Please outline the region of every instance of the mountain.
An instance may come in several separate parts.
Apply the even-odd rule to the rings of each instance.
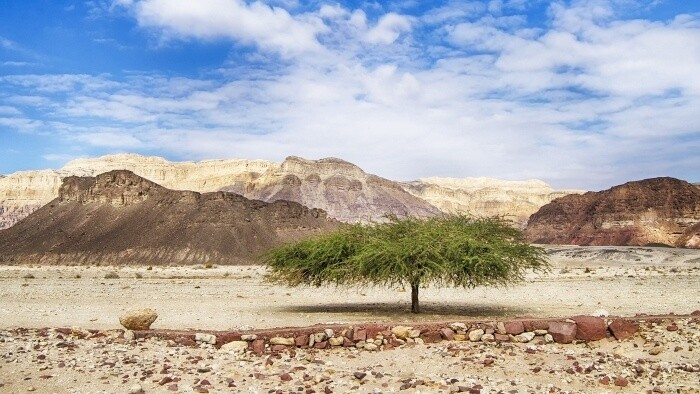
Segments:
[[[87,264],[186,264],[205,263],[228,264],[252,263],[263,252],[281,243],[336,228],[339,223],[328,219],[324,211],[307,208],[297,203],[282,200],[271,203],[251,200],[236,194],[223,192],[200,193],[196,192],[171,190],[125,170],[117,170],[91,177],[68,176],[59,188],[58,197],[8,229],[0,231],[0,263]]]
[[[331,158],[312,161],[290,156],[281,164],[263,160],[211,160],[196,162],[171,162],[158,157],[148,157],[132,154],[118,154],[97,158],[72,160],[59,170],[28,171],[14,173],[0,179],[0,229],[7,228],[56,197],[63,178],[70,176],[91,176],[113,170],[129,170],[140,176],[172,189],[208,192],[223,190],[234,191],[247,197],[271,202],[280,199],[295,201],[310,207],[326,210],[330,217],[349,222],[379,220],[386,214],[424,216],[435,215],[440,211],[428,203],[404,191],[398,183],[366,173],[351,163]]]
[[[272,168],[253,179],[236,182],[222,189],[244,195],[249,198],[271,201],[282,199],[298,202],[306,206],[319,208],[328,212],[329,216],[345,222],[373,221],[382,220],[384,215],[389,214],[400,216],[415,216],[422,217],[431,216],[441,213],[438,209],[427,202],[406,192],[399,183],[366,173],[356,165],[336,158],[328,158],[314,161],[292,156],[287,158],[278,168]]]
[[[570,194],[582,194],[581,190],[556,190],[541,180],[509,181],[487,178],[445,178],[431,177],[405,183],[401,185],[410,193],[427,201],[444,212],[453,213],[469,213],[481,216],[504,216],[523,228],[531,214],[535,213],[539,208],[557,198]]]
[[[544,206],[531,216],[525,230],[526,236],[531,242],[555,244],[598,245],[638,245],[661,244],[681,247],[700,248],[700,189],[687,182],[673,178],[663,177],[630,182],[599,192],[589,192],[582,195],[569,195],[559,198]]]

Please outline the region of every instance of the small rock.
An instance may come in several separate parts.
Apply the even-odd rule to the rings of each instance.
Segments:
[[[195,336],[195,341],[201,343],[205,343],[213,345],[216,344],[216,340],[217,340],[216,336],[212,334],[202,333],[196,333]]]
[[[555,342],[565,344],[571,343],[576,337],[577,330],[577,326],[575,323],[563,322],[550,322],[548,333],[551,335]]]
[[[455,332],[466,332],[467,328],[466,324],[461,322],[456,322],[448,324],[450,329],[451,329]]]
[[[655,347],[651,349],[647,352],[651,355],[657,355],[663,352],[663,348],[659,347]]]
[[[133,341],[135,338],[135,333],[131,330],[126,330],[124,333],[124,339],[128,341]]]
[[[291,346],[295,345],[295,339],[293,338],[278,337],[274,337],[270,339],[269,343],[272,345],[278,345]]]
[[[495,341],[495,337],[494,334],[485,334],[481,337],[481,341],[489,343]]]
[[[359,371],[354,373],[353,375],[356,379],[361,380],[365,378],[367,374],[365,372],[361,372]]]
[[[158,316],[155,310],[148,308],[141,309],[132,309],[127,311],[118,318],[122,326],[129,330],[148,330],[151,324],[156,320]]]
[[[616,339],[620,340],[624,340],[634,335],[639,329],[638,324],[628,321],[624,319],[615,319],[610,323],[609,328],[612,333]]]
[[[484,330],[482,329],[477,329],[470,331],[468,334],[469,340],[473,342],[477,342],[481,340],[484,334]]]
[[[294,378],[288,373],[284,373],[280,375],[280,379],[283,381],[290,381]]]
[[[525,343],[529,342],[534,339],[536,333],[532,332],[524,332],[520,334],[515,336],[515,341],[521,343]]]
[[[248,348],[248,341],[232,341],[220,346],[222,347],[218,350],[222,352],[227,352],[237,354],[241,354],[246,352]]]
[[[129,394],[143,394],[144,392],[142,386],[139,384],[135,384],[131,386],[130,387],[128,391]]]
[[[255,334],[244,334],[242,335],[241,336],[241,340],[251,342],[257,339],[257,335]]]
[[[614,381],[614,385],[620,387],[625,387],[629,384],[628,379],[627,379],[623,377],[616,377]]]
[[[330,339],[329,337],[328,343],[332,346],[340,346],[344,344],[345,338],[343,337],[331,337]]]

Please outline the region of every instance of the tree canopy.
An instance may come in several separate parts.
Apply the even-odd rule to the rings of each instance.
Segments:
[[[343,226],[340,230],[274,249],[266,255],[264,262],[269,268],[266,280],[291,286],[352,285],[382,285],[392,287],[410,287],[412,291],[412,312],[419,313],[418,286],[432,285],[471,288],[479,286],[493,286],[506,285],[522,281],[527,270],[546,271],[549,267],[544,249],[525,243],[521,232],[500,217],[476,218],[459,215],[449,215],[425,219],[412,218],[400,219],[393,217],[386,223],[370,224],[355,224]]]

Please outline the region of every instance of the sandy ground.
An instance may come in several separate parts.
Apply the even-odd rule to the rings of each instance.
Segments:
[[[678,330],[669,331],[665,325],[647,326],[635,339],[622,342],[608,339],[589,344],[563,345],[496,344],[444,342],[380,352],[340,349],[329,351],[302,350],[275,358],[234,355],[203,345],[199,348],[184,348],[162,340],[128,341],[115,337],[83,339],[50,331],[42,336],[36,330],[18,331],[18,327],[78,327],[108,330],[119,329],[118,315],[131,307],[152,307],[160,314],[152,328],[184,328],[220,330],[312,325],[316,323],[410,321],[461,321],[477,318],[501,318],[521,316],[562,317],[604,310],[613,315],[688,313],[700,309],[700,251],[650,248],[558,247],[549,250],[554,269],[546,276],[531,276],[521,285],[503,289],[421,289],[422,315],[409,314],[409,294],[401,289],[358,289],[312,288],[292,289],[263,283],[261,267],[44,267],[24,266],[0,267],[0,393],[35,392],[58,393],[113,393],[142,392],[341,393],[438,393],[442,392],[521,393],[569,392],[585,393],[644,392],[700,393],[700,324],[693,320],[680,320]],[[114,271],[120,278],[104,278]],[[660,348],[660,353],[651,355],[651,348]]]
[[[402,289],[370,288],[289,288],[267,284],[262,279],[264,269],[256,266],[180,267],[60,267],[0,266],[0,328],[25,327],[47,327],[120,328],[118,315],[133,307],[149,307],[158,311],[159,317],[152,327],[172,329],[189,328],[218,330],[300,326],[322,323],[407,321],[440,321],[471,318],[496,318],[525,316],[556,317],[593,313],[601,308],[612,315],[627,316],[638,314],[687,314],[700,308],[700,251],[654,248],[559,247],[550,249],[553,272],[543,276],[532,275],[521,285],[505,288],[449,289],[425,288],[420,295],[423,312],[417,316],[410,313],[410,293]],[[117,273],[119,279],[105,279],[106,274]]]

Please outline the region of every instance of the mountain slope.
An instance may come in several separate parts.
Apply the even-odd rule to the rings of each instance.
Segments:
[[[570,194],[579,194],[584,192],[579,190],[555,190],[543,181],[538,180],[516,181],[508,181],[486,178],[446,178],[430,177],[403,184],[404,188],[410,193],[429,202],[444,212],[453,213],[468,213],[480,216],[504,216],[519,225],[524,227],[530,215],[534,213],[542,206],[557,198]]]
[[[118,170],[91,177],[68,177],[61,186],[58,197],[9,229],[0,231],[0,263],[119,264],[183,264],[206,263],[229,264],[251,263],[262,253],[280,243],[335,228],[337,223],[326,218],[325,212],[287,201],[268,203],[250,200],[236,194],[221,192],[203,193],[170,190],[127,171]]]
[[[700,189],[685,181],[667,177],[650,179],[626,183],[601,192],[591,192],[580,195],[570,195],[557,199],[546,205],[530,217],[526,230],[526,235],[529,240],[540,243],[589,245],[635,245],[660,244],[683,247],[700,247]]]

